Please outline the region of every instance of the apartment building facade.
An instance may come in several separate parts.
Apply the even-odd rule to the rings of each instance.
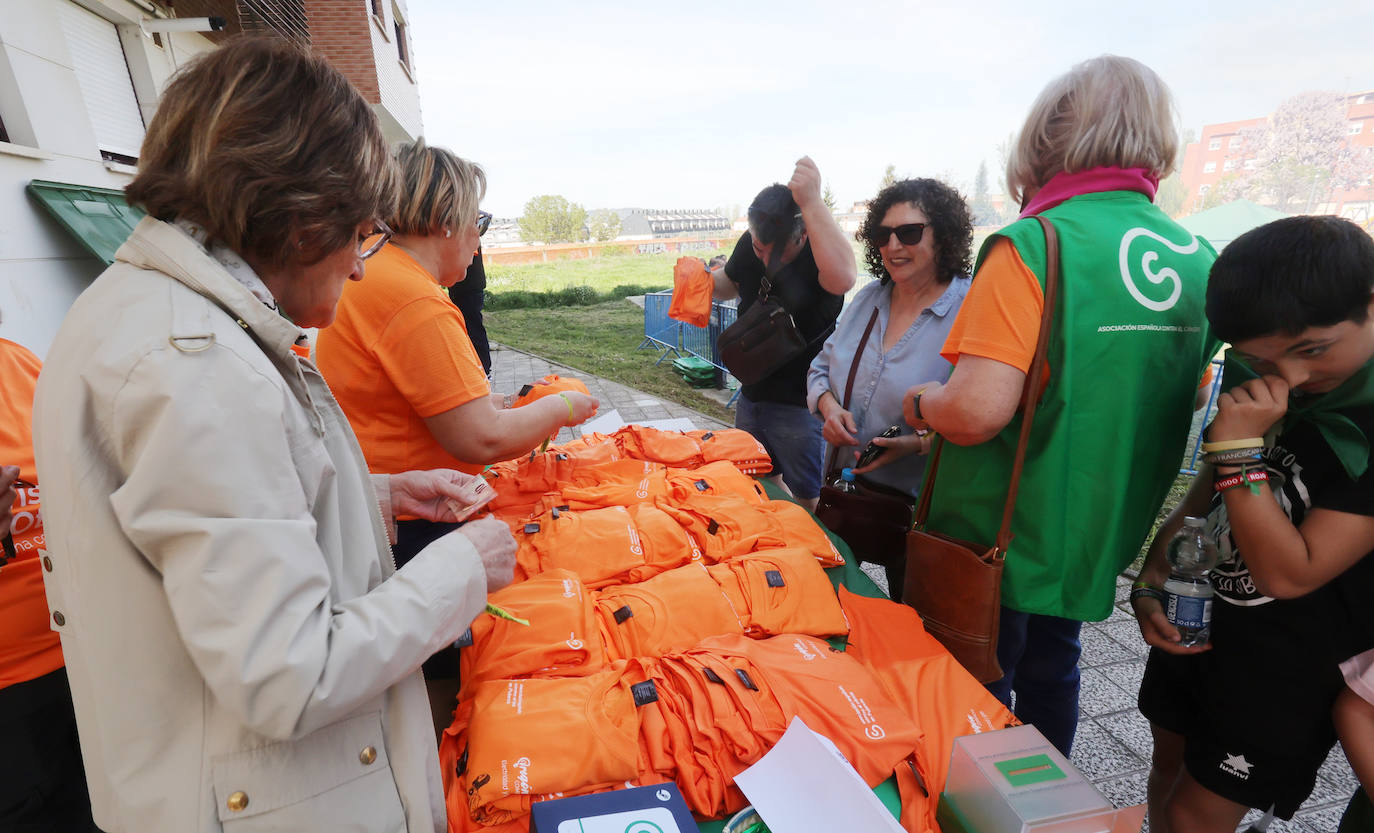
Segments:
[[[374,107],[392,141],[420,136],[422,123],[408,35],[409,23],[404,0],[177,0],[173,3],[150,0],[0,0],[0,335],[44,355],[71,302],[105,266],[140,215],[124,203],[121,190],[134,175],[144,131],[171,76],[190,59],[240,32],[266,34],[308,44],[338,65]],[[218,29],[189,21],[216,17]]]
[[[1201,208],[1210,190],[1228,176],[1254,169],[1258,162],[1245,147],[1244,131],[1263,125],[1268,117],[1249,119],[1205,125],[1198,140],[1187,145],[1180,173],[1187,194],[1184,204],[1184,213],[1193,213]],[[1374,148],[1374,89],[1346,94],[1347,143]],[[1316,213],[1327,213],[1350,217],[1358,222],[1369,223],[1374,216],[1374,185],[1367,183],[1362,187],[1331,195],[1330,202],[1324,199],[1313,204],[1311,210]]]

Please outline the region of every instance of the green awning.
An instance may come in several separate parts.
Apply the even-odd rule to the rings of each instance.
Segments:
[[[142,211],[127,204],[122,191],[110,189],[38,180],[32,180],[26,188],[88,251],[108,265],[113,262],[115,253],[144,215]]]
[[[1240,235],[1256,227],[1289,216],[1274,209],[1258,205],[1247,200],[1241,199],[1179,219],[1179,224],[1195,235],[1206,238],[1219,252]]]

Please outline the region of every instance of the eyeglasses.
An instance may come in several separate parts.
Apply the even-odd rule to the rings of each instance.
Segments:
[[[476,222],[477,228],[479,233],[479,237],[485,234],[489,228],[493,218],[493,215],[485,211],[479,210]]]
[[[358,245],[358,257],[364,261],[374,255],[383,248],[392,237],[394,233],[383,221],[377,219],[375,230],[368,234],[359,236]],[[375,236],[375,240],[368,246],[367,241]]]
[[[877,226],[871,229],[868,235],[868,239],[876,248],[882,248],[888,244],[891,236],[895,234],[901,245],[912,246],[919,244],[923,237],[923,233],[928,224],[924,223],[911,223],[895,227]]]

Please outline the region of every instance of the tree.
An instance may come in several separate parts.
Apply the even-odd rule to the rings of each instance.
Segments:
[[[1208,189],[1197,206],[1197,210],[1205,210],[1229,203],[1244,196],[1248,188],[1245,178],[1238,174],[1231,173],[1225,175]]]
[[[560,195],[542,195],[531,198],[525,205],[523,216],[518,220],[522,240],[529,242],[553,243],[574,242],[584,239],[587,212],[583,206],[570,202]]]
[[[885,169],[883,176],[880,182],[880,190],[896,183],[895,165],[889,163]]]
[[[836,207],[835,197],[829,183],[827,182],[824,187],[822,198],[823,202],[832,213],[835,211]]]
[[[1310,211],[1339,192],[1358,187],[1374,173],[1374,149],[1353,145],[1347,141],[1347,107],[1345,97],[1333,92],[1305,92],[1285,100],[1265,123],[1242,131],[1242,156],[1248,160],[1245,170],[1238,172],[1239,187],[1237,195],[1272,204],[1282,211]]]
[[[1170,217],[1176,217],[1182,210],[1187,196],[1187,192],[1179,173],[1175,171],[1160,183],[1155,200],[1155,204]]]
[[[997,211],[993,208],[989,196],[988,172],[985,160],[981,160],[974,181],[973,197],[970,208],[975,225],[990,225],[996,223],[1000,218]]]
[[[607,241],[613,240],[619,235],[621,227],[621,218],[616,212],[606,209],[599,209],[588,214],[588,226],[592,240]]]

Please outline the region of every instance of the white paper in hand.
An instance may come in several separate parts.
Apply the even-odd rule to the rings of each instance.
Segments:
[[[773,833],[814,833],[818,831],[852,831],[903,833],[901,826],[830,740],[812,730],[798,717],[794,717],[785,733],[770,751],[752,766],[736,776],[735,781]]]

